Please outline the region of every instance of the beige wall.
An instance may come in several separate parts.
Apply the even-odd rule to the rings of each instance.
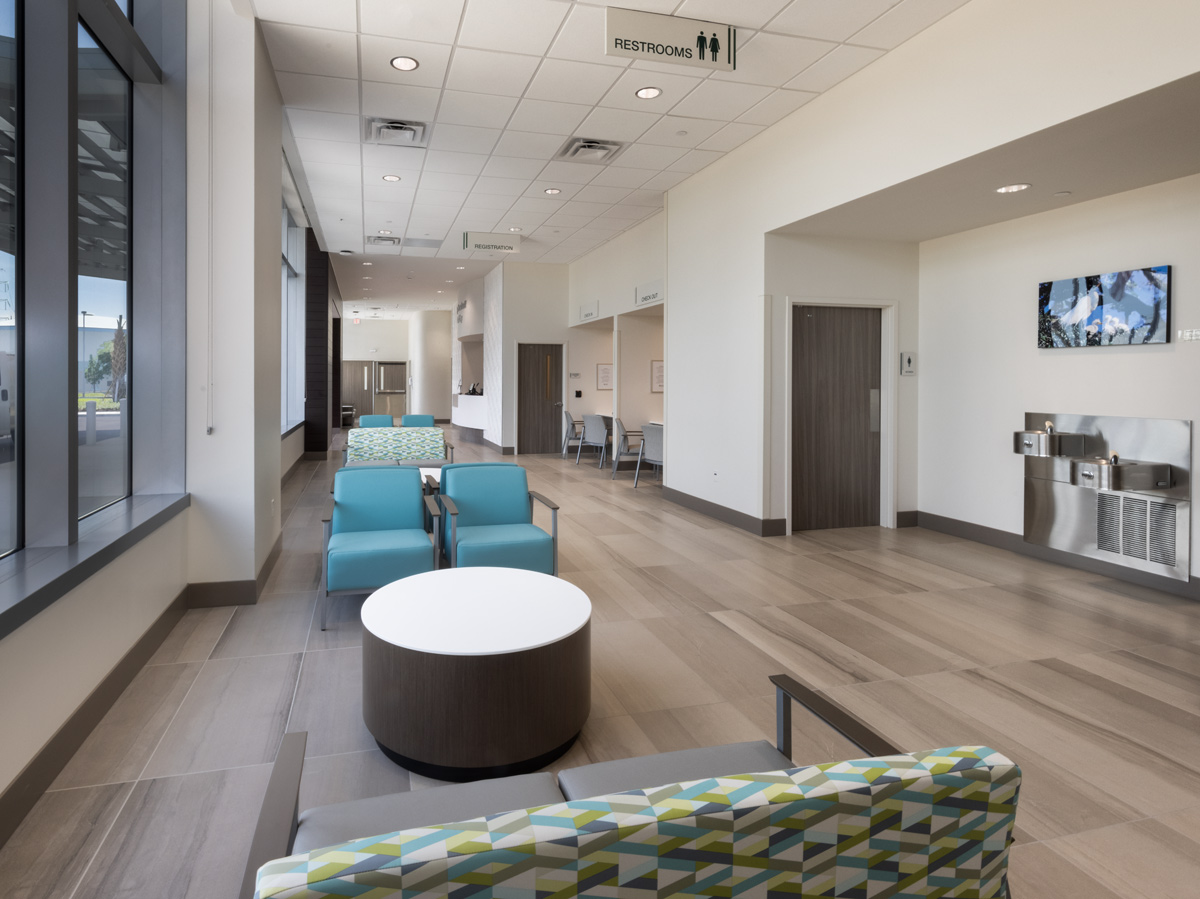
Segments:
[[[627,429],[639,429],[648,421],[664,421],[663,393],[651,393],[651,360],[663,360],[663,310],[659,305],[638,313],[628,313],[616,317],[617,341],[617,376],[619,392],[615,411]]]
[[[342,341],[342,359],[347,360],[394,361],[407,361],[409,357],[409,322],[405,320],[373,320],[361,319],[361,324],[355,325],[352,317],[343,318]]]
[[[449,420],[451,407],[451,311],[423,311],[415,314],[409,323],[410,347],[408,373],[411,385],[409,389],[408,408],[411,413],[434,415],[436,420]]]

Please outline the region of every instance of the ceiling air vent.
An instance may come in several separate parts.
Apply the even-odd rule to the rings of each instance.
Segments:
[[[365,239],[367,244],[377,246],[382,246],[399,247],[402,239],[400,237],[368,235]]]
[[[560,149],[554,157],[555,160],[600,165],[605,165],[613,161],[628,145],[619,141],[574,137],[569,139]]]
[[[403,243],[404,247],[435,249],[439,249],[442,245],[443,241],[439,239],[423,238],[404,238]]]
[[[368,118],[366,121],[365,142],[390,146],[411,147],[424,147],[427,142],[428,127],[426,123],[384,118]]]

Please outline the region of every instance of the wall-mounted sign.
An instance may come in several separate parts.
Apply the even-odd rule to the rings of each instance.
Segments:
[[[635,289],[635,298],[634,302],[635,306],[643,306],[650,305],[662,302],[665,298],[664,283],[662,279],[660,279],[639,285]]]
[[[597,390],[613,390],[613,363],[597,363]]]
[[[736,28],[726,24],[608,7],[606,11],[605,55],[691,66],[713,70],[732,71],[736,69]]]
[[[589,303],[581,304],[579,308],[579,321],[586,321],[598,318],[598,301],[593,301]]]
[[[521,239],[519,235],[476,232],[463,232],[463,250],[493,252],[516,253],[520,251]]]

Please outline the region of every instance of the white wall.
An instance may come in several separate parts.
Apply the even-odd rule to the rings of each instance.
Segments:
[[[664,211],[655,215],[613,239],[570,265],[570,301],[568,305],[569,323],[580,322],[580,307],[597,303],[599,320],[634,309],[634,293],[637,286],[664,278],[666,243],[666,215]]]
[[[483,342],[479,340],[459,341],[457,345],[461,365],[458,379],[455,383],[456,388],[462,388],[457,392],[464,392],[469,389],[471,384],[477,383],[483,386]]]
[[[498,265],[484,277],[483,313],[484,319],[483,362],[484,366],[483,389],[487,407],[487,425],[484,432],[484,439],[497,446],[503,446],[504,428],[504,392],[501,388],[504,381],[505,365],[504,345],[505,265]],[[515,391],[515,382],[511,389]]]
[[[1024,427],[1024,413],[1033,411],[1200,420],[1200,343],[1175,341],[1178,328],[1200,328],[1200,286],[1195,267],[1200,239],[1200,176],[1195,176],[921,244],[921,308],[919,372],[920,510],[1019,534],[1023,529],[1022,459],[1011,452],[1011,433]],[[1037,291],[1039,282],[1161,264],[1172,264],[1171,343],[1165,345],[1045,350],[1037,349]],[[1200,533],[1192,528],[1191,574],[1200,573]],[[1193,429],[1193,477],[1200,462],[1200,449]]]
[[[409,357],[409,322],[405,320],[376,320],[361,319],[357,326],[351,318],[343,318],[342,339],[342,358],[347,361],[407,361]]]
[[[280,466],[281,476],[287,474],[291,468],[304,455],[304,428],[300,427],[280,441]]]
[[[154,532],[76,588],[0,641],[0,680],[7,688],[0,691],[0,721],[4,722],[4,750],[0,754],[0,792],[8,786],[187,585],[188,520],[197,517],[194,506]]]
[[[420,311],[411,318],[409,330],[410,344],[408,373],[411,383],[408,400],[408,409],[414,414],[433,414],[436,420],[449,420],[451,407],[451,311]]]
[[[1115,0],[974,0],[670,191],[667,206],[667,314],[665,355],[669,369],[666,483],[673,488],[759,518],[773,513],[773,452],[762,437],[771,414],[766,393],[765,232],[1194,72],[1200,67],[1194,36],[1200,31],[1200,4],[1155,0],[1133,5]],[[736,468],[728,468],[722,447],[707,438],[711,408],[740,409],[752,422],[750,440]],[[1153,52],[1107,54],[1103,65],[1088,64],[1068,48],[1123,46],[1129,35],[1143,33],[1151,22],[1155,36]],[[713,358],[737,360],[719,380],[709,378]],[[691,390],[698,382],[714,385],[709,392]],[[746,479],[763,485],[761,490],[746,490]],[[713,215],[714,197],[720,198],[719,214]]]
[[[483,304],[484,300],[484,279],[480,278],[461,285],[458,292],[459,303],[466,303],[461,313],[462,320],[458,325],[458,336],[482,335],[484,326]]]
[[[663,360],[663,321],[661,306],[648,311],[656,311],[661,314],[625,314],[616,317],[616,328],[619,333],[617,370],[618,390],[616,413],[627,429],[639,429],[648,421],[663,421],[663,393],[651,393],[651,360]]]
[[[566,382],[567,396],[565,407],[578,420],[585,414],[614,415],[615,390],[597,390],[597,365],[601,363],[614,363],[614,343],[613,318],[608,318],[600,321],[571,327],[567,333],[568,344],[565,359],[568,375]],[[574,397],[577,390],[583,395],[578,398]]]

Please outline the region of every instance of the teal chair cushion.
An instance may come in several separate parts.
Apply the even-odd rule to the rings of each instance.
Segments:
[[[361,467],[340,469],[334,476],[334,507],[331,525],[331,534],[336,535],[348,532],[401,530],[410,528],[424,531],[424,507],[422,479],[418,468],[398,466],[383,467]]]
[[[401,416],[400,426],[405,427],[435,427],[435,419],[433,415],[419,414],[407,414]]]
[[[390,415],[364,415],[359,418],[359,427],[363,428],[378,427],[390,427],[394,426],[394,418]]]
[[[517,463],[513,462],[463,462],[459,463],[447,463],[441,466],[439,476],[439,494],[442,490],[441,486],[445,481],[447,471],[461,468],[474,467],[516,467]],[[441,519],[442,525],[441,545],[447,548],[449,537],[449,516],[444,514]],[[427,525],[429,525],[429,516],[427,516]]]
[[[423,529],[415,529],[344,532],[331,535],[328,546],[326,577],[328,591],[372,590],[406,576],[431,570],[433,565],[433,550],[431,541]]]
[[[465,527],[508,524],[527,524],[532,521],[526,472],[524,468],[514,465],[491,465],[487,466],[443,466],[440,492],[450,497],[458,507],[457,524],[460,534]]]
[[[554,550],[552,536],[533,524],[499,524],[457,528],[457,567],[491,566],[522,569],[542,572],[548,574],[554,574]]]

